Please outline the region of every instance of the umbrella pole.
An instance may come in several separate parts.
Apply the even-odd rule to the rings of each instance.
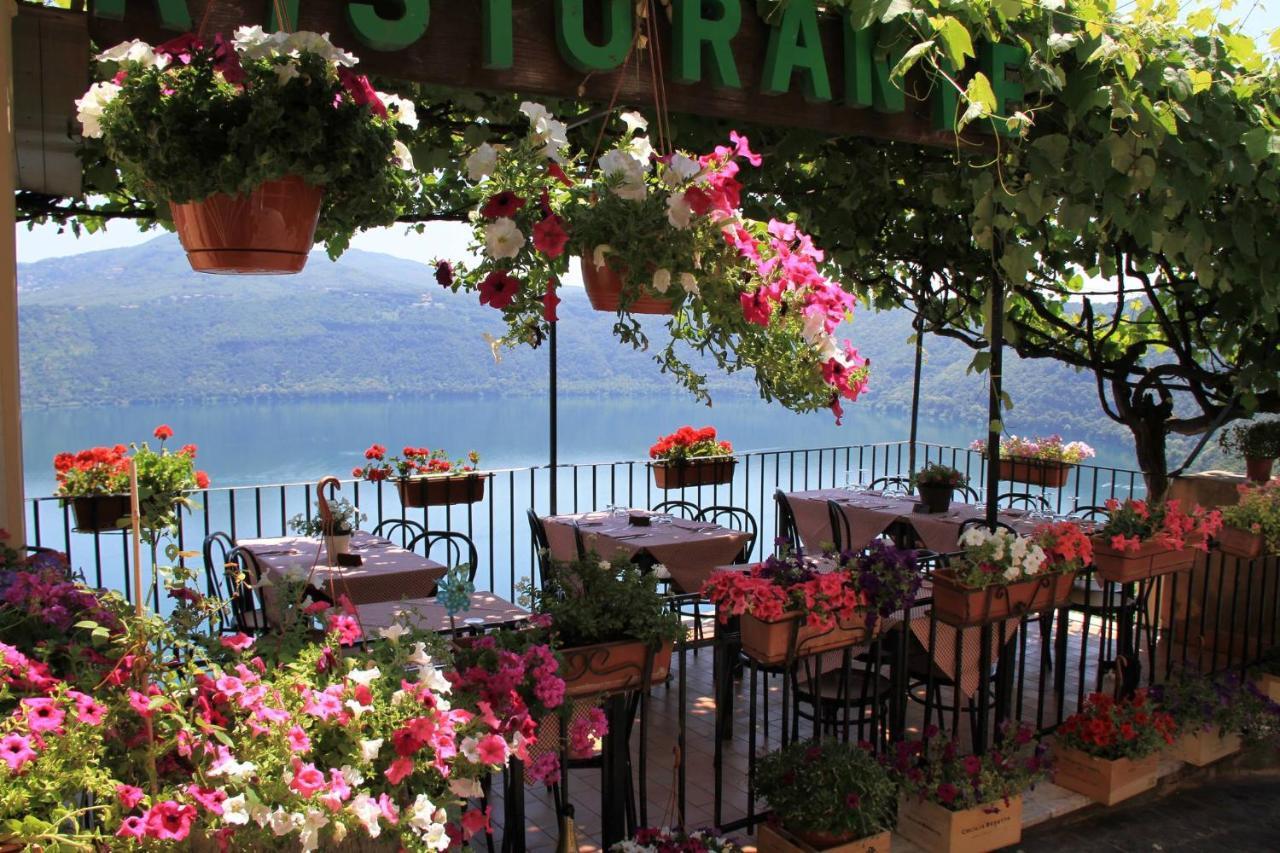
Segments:
[[[922,365],[922,349],[923,319],[918,313],[913,324],[915,329],[915,347],[914,366],[909,443],[909,471],[912,478],[917,472],[916,465],[918,426],[919,405],[921,389]]]
[[[557,321],[552,321],[549,326],[549,449],[550,486],[549,490],[550,514],[554,515],[557,511],[558,449],[558,422],[557,343]]]
[[[986,484],[987,488],[986,521],[988,528],[995,531],[998,511],[997,503],[1000,467],[999,449],[1002,427],[1001,416],[1002,380],[1002,360],[1004,341],[1003,327],[1004,323],[1005,293],[998,272],[993,277],[996,283],[992,293],[990,330],[989,398]]]

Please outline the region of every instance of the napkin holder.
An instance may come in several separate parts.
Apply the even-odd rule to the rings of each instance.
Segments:
[[[363,565],[362,555],[350,553],[341,553],[336,556],[336,562],[339,567],[348,568],[357,568]]]
[[[651,514],[640,512],[632,512],[628,514],[628,523],[633,526],[639,526],[644,527],[651,526],[652,518]]]

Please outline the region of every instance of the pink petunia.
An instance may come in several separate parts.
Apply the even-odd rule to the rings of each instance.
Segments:
[[[508,755],[508,747],[502,737],[496,734],[490,734],[481,738],[477,744],[476,750],[481,762],[491,765],[501,765],[506,762]]]
[[[324,774],[311,763],[302,763],[295,757],[294,762],[294,772],[288,787],[304,797],[309,797],[326,788],[326,780]]]
[[[55,700],[48,698],[25,698],[21,703],[29,728],[36,733],[60,730],[65,718],[65,712],[57,706]]]
[[[169,801],[163,801],[153,806],[147,813],[145,817],[147,836],[164,841],[182,841],[188,836],[192,822],[196,815],[195,806]]]
[[[142,789],[135,786],[124,784],[117,784],[116,789],[117,797],[123,809],[127,811],[132,809],[138,805],[143,799],[145,795]]]
[[[220,638],[219,642],[224,647],[239,652],[247,651],[255,642],[254,638],[243,633],[237,633],[232,635]]]
[[[37,753],[31,747],[30,740],[25,736],[14,733],[11,733],[0,739],[0,758],[6,762],[11,772],[17,772],[23,765],[37,757]]]
[[[412,759],[405,757],[401,757],[392,762],[385,772],[386,778],[393,784],[398,785],[402,780],[413,772],[414,768],[414,763]]]

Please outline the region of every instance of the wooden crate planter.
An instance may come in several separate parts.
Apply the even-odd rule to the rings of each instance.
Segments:
[[[1055,488],[1064,487],[1074,465],[1069,463],[1023,459],[1000,458],[999,467],[999,480]]]
[[[1241,737],[1233,733],[1223,734],[1219,726],[1214,725],[1207,729],[1199,729],[1182,735],[1176,745],[1176,754],[1182,760],[1196,767],[1203,767],[1240,751],[1243,745]]]
[[[891,833],[886,831],[873,836],[841,842],[824,843],[822,839],[812,838],[813,843],[788,831],[785,827],[761,824],[757,836],[757,850],[761,853],[888,853],[891,849]]]
[[[1018,844],[1021,840],[1022,824],[1022,795],[961,811],[953,811],[933,802],[903,795],[899,797],[897,833],[929,853],[980,853]]]
[[[1095,757],[1074,749],[1058,748],[1054,750],[1054,783],[1069,790],[1079,793],[1101,804],[1110,806],[1154,788],[1158,779],[1159,753],[1138,760],[1122,759],[1107,760]]]
[[[77,532],[88,533],[117,532],[125,528],[120,525],[120,520],[131,518],[131,500],[129,495],[96,495],[72,498],[70,502],[74,521],[74,528]]]
[[[626,640],[589,646],[574,647],[559,650],[565,662],[561,674],[566,684],[566,694],[571,697],[590,696],[637,689],[643,686],[643,673],[647,648],[641,641]],[[650,685],[664,682],[670,670],[673,647],[672,642],[665,642],[654,654]]]
[[[475,503],[484,498],[487,475],[471,473],[456,475],[431,475],[399,479],[395,481],[401,502],[404,507],[416,508]]]
[[[1268,697],[1271,701],[1280,702],[1280,675],[1273,674],[1264,672],[1258,675],[1254,681],[1259,691]]]
[[[582,258],[580,265],[586,291],[592,308],[597,311],[615,313],[620,309],[623,284],[621,276],[607,264],[603,267],[597,267],[590,259]],[[672,300],[659,297],[649,292],[648,288],[643,288],[626,309],[630,314],[669,315],[674,312],[674,304]]]
[[[712,485],[726,484],[732,481],[738,460],[733,457],[716,457],[688,461],[683,464],[670,464],[662,462],[656,462],[652,464],[654,480],[657,488],[665,490]]]
[[[1100,578],[1117,583],[1133,583],[1157,576],[1191,569],[1195,562],[1195,551],[1189,548],[1175,549],[1159,544],[1153,540],[1142,542],[1139,551],[1120,551],[1112,547],[1107,537],[1092,536],[1094,563]]]
[[[1215,536],[1219,549],[1224,553],[1241,559],[1250,560],[1263,556],[1264,540],[1262,535],[1238,528],[1225,525]]]
[[[790,613],[775,621],[764,621],[750,614],[740,616],[740,639],[743,653],[760,664],[772,666],[786,662],[791,647],[792,633],[796,621],[802,617],[797,613]],[[795,654],[797,658],[865,643],[871,639],[866,627],[865,613],[858,611],[855,615],[838,620],[837,624],[829,629],[808,625],[800,625],[796,635]]]
[[[957,582],[951,569],[938,569],[933,576],[933,606],[940,620],[957,627],[976,626],[1064,606],[1070,599],[1075,572],[1049,574],[1005,585],[993,585],[981,590]]]

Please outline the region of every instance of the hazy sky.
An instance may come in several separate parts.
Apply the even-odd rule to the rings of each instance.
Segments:
[[[31,262],[50,257],[61,256],[138,244],[165,232],[159,229],[141,233],[131,222],[121,220],[110,223],[105,231],[77,239],[68,233],[58,234],[55,226],[40,226],[30,232],[24,224],[17,227],[17,253],[19,262]],[[403,228],[379,229],[358,235],[353,240],[353,248],[383,253],[426,263],[438,257],[457,259],[465,257],[469,230],[460,223],[432,223],[424,235],[406,235]],[[1223,16],[1244,18],[1247,30],[1265,45],[1268,34],[1280,27],[1280,0],[1238,0],[1235,9]],[[1135,4],[1136,0],[1120,0],[1118,6],[1122,9]],[[1202,4],[1187,3],[1188,10]]]

